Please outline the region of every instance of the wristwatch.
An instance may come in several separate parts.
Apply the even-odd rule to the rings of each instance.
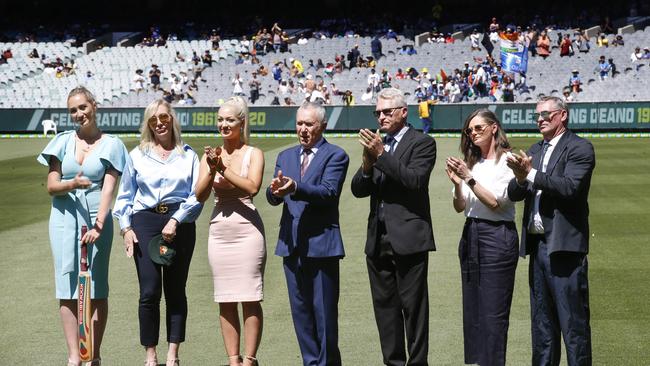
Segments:
[[[471,188],[473,188],[476,184],[476,180],[472,177],[469,178],[471,179],[467,180],[466,184]]]

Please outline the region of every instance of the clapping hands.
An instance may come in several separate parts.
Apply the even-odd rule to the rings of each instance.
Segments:
[[[519,154],[515,153],[508,154],[506,161],[507,165],[513,172],[516,178],[519,183],[523,183],[525,181],[528,174],[532,168],[532,157],[526,155],[524,151],[520,150]]]
[[[221,147],[212,148],[211,146],[204,146],[204,152],[207,156],[206,160],[209,167],[211,173],[213,174],[218,171],[218,172],[222,172],[225,168],[224,162],[221,157],[221,153],[222,151]]]
[[[292,178],[284,176],[281,170],[279,170],[277,176],[271,181],[270,188],[272,194],[279,197],[283,197],[288,194],[292,193],[296,190],[295,182]]]
[[[462,181],[468,180],[471,176],[471,173],[465,161],[455,157],[448,157],[446,160],[446,166],[445,170],[447,174],[450,179],[454,184],[458,184]]]

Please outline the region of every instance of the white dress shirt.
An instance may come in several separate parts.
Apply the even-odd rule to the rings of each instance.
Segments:
[[[539,213],[539,205],[542,192],[541,190],[536,190],[530,221],[528,225],[528,232],[532,234],[544,234],[544,229],[541,217]],[[545,173],[551,156],[555,147],[564,133],[562,133],[548,142],[549,145],[544,156],[542,163],[541,171]],[[533,184],[538,170],[532,168],[527,177],[528,184]]]

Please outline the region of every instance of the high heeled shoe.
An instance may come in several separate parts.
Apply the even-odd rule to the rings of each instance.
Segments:
[[[229,361],[229,365],[234,361],[236,361],[238,365],[242,365],[243,360],[241,355],[230,355],[232,356],[228,356]]]
[[[255,357],[251,356],[245,356],[244,358],[249,361],[250,361],[253,366],[259,366],[258,360]]]

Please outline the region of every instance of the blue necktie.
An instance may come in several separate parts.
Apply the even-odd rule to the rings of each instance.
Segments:
[[[385,138],[385,145],[388,145],[389,149],[388,150],[389,154],[393,155],[395,144],[396,144],[396,140],[393,136],[387,135]]]

